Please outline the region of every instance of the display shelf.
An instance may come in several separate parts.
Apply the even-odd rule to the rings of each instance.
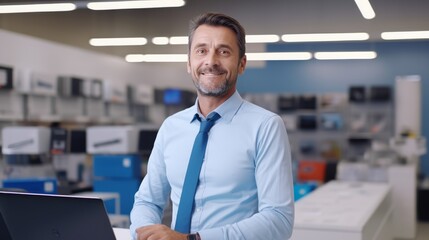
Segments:
[[[389,93],[389,86],[350,86],[349,93],[333,92],[318,94],[314,93],[274,94],[249,94],[243,94],[243,98],[274,112],[278,113],[284,121],[289,137],[294,160],[308,159],[319,160],[338,161],[342,160],[351,161],[363,159],[363,154],[371,145],[371,141],[380,141],[388,143],[389,139],[393,136],[393,102]],[[366,145],[362,144],[366,140]]]
[[[16,121],[23,120],[25,116],[24,115],[24,100],[22,95],[12,91],[7,91],[4,90],[0,91],[0,120],[5,121]]]

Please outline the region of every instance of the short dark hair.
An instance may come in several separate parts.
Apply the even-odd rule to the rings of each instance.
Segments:
[[[194,33],[197,28],[202,25],[217,26],[221,26],[226,27],[232,30],[236,35],[237,42],[239,49],[239,54],[240,60],[244,56],[246,51],[245,40],[245,31],[241,24],[235,19],[229,16],[223,14],[217,13],[207,13],[197,17],[191,21],[189,31],[189,51],[190,49]]]

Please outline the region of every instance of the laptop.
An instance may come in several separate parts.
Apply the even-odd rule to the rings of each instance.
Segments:
[[[115,236],[106,211],[102,199],[97,198],[57,195],[38,194],[0,191],[0,240],[26,240],[30,239],[51,240],[115,240]]]

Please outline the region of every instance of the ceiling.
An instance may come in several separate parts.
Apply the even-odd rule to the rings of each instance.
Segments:
[[[96,11],[82,8],[71,12],[49,13],[0,14],[0,28],[82,48],[123,57],[127,54],[134,53],[186,53],[186,46],[154,46],[150,41],[152,37],[163,36],[187,35],[187,31],[189,20],[198,15],[205,12],[221,12],[232,16],[239,20],[245,28],[247,34],[277,34],[349,32],[366,32],[370,34],[370,40],[379,42],[382,31],[429,30],[429,0],[370,0],[377,17],[371,20],[364,19],[360,13],[353,0],[244,0],[187,0],[184,7],[174,8],[128,10]],[[91,47],[88,42],[92,37],[145,37],[149,40],[147,45],[134,47]],[[9,1],[0,0],[0,3],[30,2],[22,0]],[[45,1],[30,1],[34,2],[47,2]]]

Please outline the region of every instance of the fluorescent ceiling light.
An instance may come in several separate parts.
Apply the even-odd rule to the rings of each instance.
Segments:
[[[377,53],[372,51],[356,51],[354,52],[316,52],[314,55],[315,58],[319,60],[337,60],[356,59],[373,59],[377,57]]]
[[[57,12],[68,11],[72,11],[76,9],[76,5],[72,3],[48,3],[44,4],[30,4],[8,5],[4,5],[0,6],[0,13],[21,13],[40,12]]]
[[[125,58],[127,62],[187,62],[188,58],[188,54],[127,54]]]
[[[308,60],[312,58],[312,54],[308,52],[273,52],[269,53],[246,53],[247,59],[249,61],[269,61],[290,60]],[[130,54],[125,57],[127,62],[187,62],[188,58],[188,54]]]
[[[357,33],[326,33],[304,34],[286,34],[282,35],[282,40],[285,42],[314,42],[335,41],[359,41],[368,40],[369,38],[369,33],[359,32]]]
[[[169,38],[169,43],[172,45],[184,45],[188,44],[188,40],[189,41],[187,36],[174,36]]]
[[[155,8],[177,7],[181,7],[185,5],[185,1],[183,0],[142,0],[138,1],[115,1],[95,2],[91,2],[87,4],[87,7],[92,10],[111,10],[128,9],[132,9]]]
[[[156,37],[152,38],[152,43],[156,45],[167,45],[169,42],[169,38],[167,37]]]
[[[312,58],[312,54],[308,52],[265,52],[261,53],[246,53],[247,59],[249,61],[272,61],[291,60],[308,60]]]
[[[299,60],[309,60],[312,58],[312,54],[309,52],[267,52],[263,53],[246,53],[247,59],[249,61],[276,61]],[[187,62],[188,58],[188,54],[130,54],[125,57],[127,62],[155,62],[162,63]],[[314,55],[315,58],[319,60],[336,60],[359,59],[373,59],[377,57],[377,53],[372,51],[356,51],[354,52],[316,52]]]
[[[142,37],[137,37],[133,38],[93,38],[89,40],[90,45],[95,46],[129,46],[144,45],[147,43],[147,39]]]
[[[249,43],[265,43],[278,42],[280,39],[281,38],[277,35],[246,35],[246,42]],[[188,44],[189,40],[188,36],[173,36],[169,38],[169,44],[174,45],[184,45]]]
[[[277,35],[246,35],[246,43],[271,43],[280,41],[280,37]]]
[[[381,34],[381,38],[385,40],[395,40],[414,39],[429,39],[429,31],[400,31],[398,32],[384,32]]]
[[[355,0],[355,2],[360,11],[362,15],[365,19],[372,19],[375,17],[375,13],[369,1],[370,0]]]

